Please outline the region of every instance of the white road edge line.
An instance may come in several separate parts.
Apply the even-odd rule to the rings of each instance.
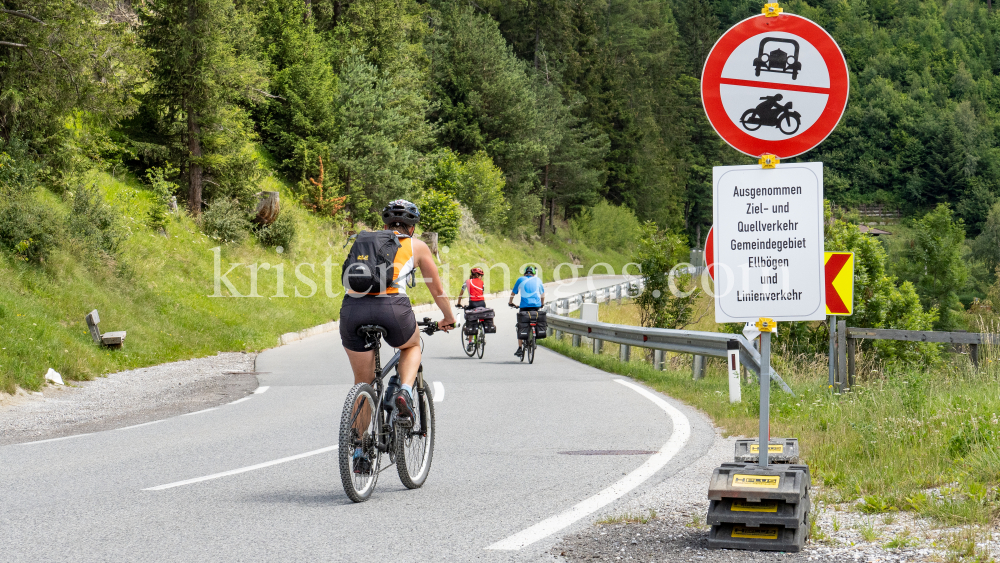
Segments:
[[[190,416],[212,411],[216,410],[220,407],[214,407],[210,408],[183,414],[183,415],[180,416]]]
[[[57,438],[47,439],[17,444],[23,446],[52,442],[70,439],[76,438],[93,434],[94,433],[85,433],[83,434],[79,434]]]
[[[143,423],[125,427],[119,428],[116,430],[124,430],[136,428],[146,426],[163,422],[168,419],[159,420]]]
[[[158,491],[200,482],[234,475],[304,458],[335,450],[339,447],[335,445],[316,450],[254,465],[232,470],[209,475],[143,489],[145,491]]]
[[[234,401],[230,403],[227,404],[229,405],[234,405],[248,400],[252,397],[248,396]]]
[[[436,403],[443,402],[445,395],[445,389],[443,385],[440,381],[433,381],[433,401]]]
[[[269,389],[269,386],[263,386],[259,387],[253,391],[253,394],[261,394],[265,392]]]
[[[614,379],[615,382],[630,388],[647,398],[663,410],[670,416],[673,426],[672,435],[666,443],[641,466],[614,484],[562,513],[549,518],[514,535],[486,547],[487,550],[518,550],[555,533],[567,527],[625,495],[653,475],[664,466],[683,448],[690,436],[690,423],[685,415],[665,401],[643,387],[621,379]]]

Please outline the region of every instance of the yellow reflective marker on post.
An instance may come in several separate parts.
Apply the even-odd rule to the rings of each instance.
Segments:
[[[854,252],[824,252],[824,259],[826,306],[826,315],[839,315],[848,316],[852,314],[853,310]]]

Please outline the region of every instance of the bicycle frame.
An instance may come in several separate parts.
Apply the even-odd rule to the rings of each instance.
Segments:
[[[375,355],[375,366],[372,384],[375,389],[378,400],[376,407],[376,419],[378,423],[376,446],[381,453],[388,453],[392,452],[391,443],[394,436],[395,420],[386,420],[387,414],[383,406],[388,399],[384,395],[385,387],[383,380],[395,367],[398,375],[398,366],[401,354],[398,349],[383,368],[381,364],[380,351],[381,347],[381,334],[371,345]],[[421,363],[414,386],[417,395],[416,400],[422,400],[424,392],[423,368]],[[426,415],[422,407],[419,411],[421,430],[426,428]]]

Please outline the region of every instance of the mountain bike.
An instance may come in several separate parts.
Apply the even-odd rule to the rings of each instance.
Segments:
[[[381,367],[380,346],[387,329],[376,325],[362,325],[357,331],[375,351],[375,366],[373,382],[356,384],[351,388],[345,401],[340,425],[338,455],[340,473],[345,492],[353,502],[362,502],[368,499],[375,487],[379,474],[395,464],[400,480],[407,488],[414,489],[421,487],[428,475],[433,455],[435,435],[435,421],[433,397],[429,384],[425,381],[421,364],[414,387],[414,419],[399,417],[392,404],[393,398],[386,395],[383,380],[393,368],[397,369],[401,353],[397,350],[385,367]],[[424,334],[431,335],[440,330],[437,323],[426,317],[418,324]],[[382,468],[382,454],[388,454],[389,466]]]

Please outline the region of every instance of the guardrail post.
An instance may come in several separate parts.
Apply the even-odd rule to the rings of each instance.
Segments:
[[[630,362],[630,346],[625,344],[620,344],[620,355],[619,359],[623,362]]]
[[[664,363],[665,352],[662,350],[654,350],[654,369],[661,371],[664,369]]]
[[[603,345],[603,340],[596,338],[592,338],[592,351],[595,355],[602,353]]]
[[[847,364],[846,325],[846,321],[842,320],[838,322],[837,338],[838,344],[837,357],[838,355],[838,371],[840,391],[843,394],[847,389],[847,376],[846,372]]]
[[[693,378],[695,380],[700,380],[704,378],[705,357],[701,355],[693,355],[693,362],[692,366]]]
[[[847,340],[847,357],[848,379],[848,384],[849,388],[853,388],[855,380],[856,368],[856,360],[855,356],[856,352],[857,340],[852,338]]]
[[[979,368],[979,344],[969,344],[969,355],[975,369],[978,370]]]
[[[581,336],[579,335],[574,334],[572,337],[572,346],[575,347],[580,347],[581,345]]]

